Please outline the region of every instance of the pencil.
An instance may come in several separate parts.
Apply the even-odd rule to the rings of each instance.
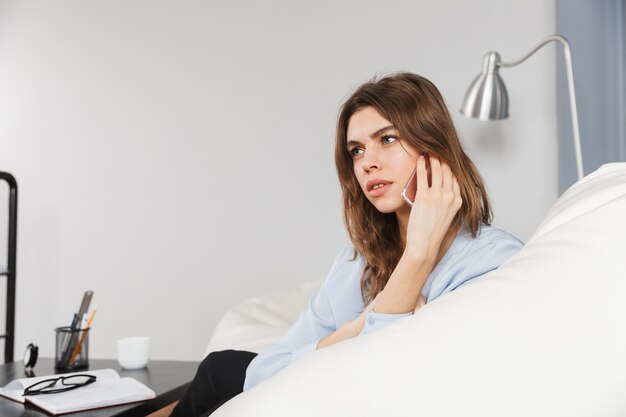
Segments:
[[[85,336],[86,336],[87,332],[89,329],[94,318],[97,310],[97,306],[96,305],[90,315],[85,328],[82,333],[78,343],[71,356],[68,365],[69,367],[73,363],[76,358],[76,356],[80,353],[82,344]]]

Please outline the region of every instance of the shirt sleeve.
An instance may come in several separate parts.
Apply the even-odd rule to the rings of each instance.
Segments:
[[[336,330],[336,323],[328,296],[328,283],[338,271],[340,265],[350,257],[351,248],[347,247],[337,256],[324,283],[318,292],[311,297],[306,308],[285,336],[273,345],[256,356],[247,368],[244,386],[244,391],[274,375],[306,353],[316,350],[318,341]]]
[[[442,273],[433,282],[428,299],[429,302],[442,295],[463,286],[468,285],[476,281],[485,274],[496,269],[513,255],[519,251],[523,245],[518,239],[508,238],[500,239],[481,245],[470,253],[461,253],[454,257],[458,258],[442,271]]]
[[[428,301],[429,302],[442,295],[455,289],[474,282],[484,274],[497,268],[509,258],[521,249],[523,243],[510,235],[505,234],[500,238],[473,246],[468,246],[468,251],[462,251],[453,257],[449,264],[440,269],[433,278],[433,282],[429,292]],[[377,330],[399,319],[412,315],[412,311],[402,314],[391,314],[375,313],[375,305],[373,311],[366,315],[364,327],[361,334]]]
[[[366,314],[364,326],[360,334],[364,334],[372,331],[377,330],[399,319],[412,315],[412,312],[403,313],[399,314],[377,313],[373,311]]]
[[[461,275],[464,279],[453,281],[453,289],[458,288],[474,282],[483,275],[496,269],[513,255],[519,251],[523,245],[520,241],[512,239],[501,239],[484,247],[472,256],[471,263],[468,265],[465,276]]]

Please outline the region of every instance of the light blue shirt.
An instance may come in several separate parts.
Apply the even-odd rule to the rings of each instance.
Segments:
[[[254,358],[247,368],[244,391],[274,375],[306,353],[316,349],[319,340],[334,332],[346,321],[356,319],[365,309],[361,293],[360,281],[365,264],[360,253],[353,262],[354,249],[351,245],[341,251],[335,259],[325,281],[316,294],[311,297],[306,308],[295,323],[283,338]],[[479,235],[474,239],[468,231],[460,231],[443,257],[428,277],[421,292],[429,302],[457,288],[472,282],[482,275],[495,269],[522,247],[522,243],[511,235],[499,229],[483,225]],[[371,332],[403,317],[410,316],[412,312],[401,314],[387,314],[371,312],[366,315],[365,323],[362,333]]]

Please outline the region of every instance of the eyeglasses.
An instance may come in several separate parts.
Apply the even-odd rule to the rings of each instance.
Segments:
[[[88,385],[96,381],[96,375],[78,374],[69,376],[47,379],[36,383],[26,388],[23,394],[25,396],[30,395],[30,396],[34,395],[58,393],[72,390],[84,386]],[[60,387],[55,388],[58,382],[62,383]]]

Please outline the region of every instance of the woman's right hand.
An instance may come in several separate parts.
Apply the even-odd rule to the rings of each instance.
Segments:
[[[416,164],[417,188],[414,201],[409,216],[406,233],[406,244],[404,252],[386,284],[376,305],[376,311],[385,314],[403,314],[409,312],[415,312],[423,286],[435,266],[442,248],[442,243],[456,214],[460,208],[462,203],[459,184],[447,164],[434,157],[430,157],[431,175],[431,184],[429,185],[425,157],[421,154]]]
[[[429,186],[425,155],[420,155],[417,162],[417,189],[412,209],[408,221],[405,253],[418,255],[434,262],[438,254],[442,242],[456,214],[462,206],[462,201],[459,185],[448,164],[435,157],[430,157],[431,182]]]

